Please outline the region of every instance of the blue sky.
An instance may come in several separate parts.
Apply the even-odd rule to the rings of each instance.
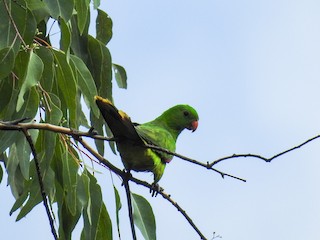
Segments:
[[[128,113],[135,122],[149,121],[171,106],[180,103],[188,103],[198,110],[200,118],[198,131],[192,133],[185,131],[178,139],[177,152],[205,162],[236,153],[254,153],[268,157],[299,144],[319,133],[320,113],[320,25],[320,1],[287,1],[283,0],[255,1],[233,1],[229,0],[185,1],[125,1],[102,1],[101,7],[112,17],[114,25],[114,35],[109,45],[113,61],[126,67],[128,78],[128,90],[119,90],[114,83],[114,101],[117,106]],[[229,160],[216,165],[218,169],[246,179],[246,183],[227,178],[223,179],[216,174],[176,158],[168,165],[160,184],[188,213],[203,233],[210,239],[213,232],[222,236],[224,240],[281,240],[320,239],[319,225],[320,209],[319,171],[320,167],[320,145],[319,140],[268,163],[250,158]],[[1,183],[0,216],[2,234],[13,239],[49,239],[51,235],[43,206],[39,205],[34,211],[18,223],[14,222],[15,216],[9,217],[8,213],[14,201],[10,195],[10,190]],[[146,190],[132,184],[132,190],[146,197],[150,202],[156,215],[158,239],[200,239],[179,212],[161,197],[151,198]],[[105,184],[104,197],[111,216],[115,220],[109,172],[103,169],[99,179],[101,185]],[[120,219],[123,239],[131,239],[126,207],[123,207]],[[120,159],[109,152],[105,156],[121,168]],[[152,174],[134,174],[151,182]],[[125,197],[119,183],[117,182],[124,206]]]

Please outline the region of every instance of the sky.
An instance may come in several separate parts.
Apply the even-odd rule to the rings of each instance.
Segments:
[[[113,21],[113,37],[108,46],[114,62],[125,67],[128,77],[128,90],[118,89],[114,83],[114,101],[117,107],[130,115],[132,120],[141,123],[151,120],[173,105],[183,103],[193,106],[198,112],[200,118],[197,132],[184,131],[177,141],[177,152],[206,163],[231,154],[250,153],[269,157],[299,144],[310,138],[319,134],[320,112],[320,25],[320,1],[275,0],[261,1],[212,0],[190,1],[164,0],[160,1],[132,0],[113,1],[101,1],[101,8],[109,14]],[[320,199],[319,176],[320,162],[320,141],[316,140],[303,147],[278,158],[269,163],[253,158],[239,158],[227,160],[215,166],[220,170],[245,179],[246,183],[229,178],[222,178],[216,173],[175,158],[167,166],[160,184],[184,209],[207,238],[211,240],[214,232],[225,240],[298,240],[302,239],[319,240]],[[16,214],[10,217],[9,212],[14,201],[9,188],[5,187],[5,179],[0,186],[0,223],[3,239],[50,239],[51,235],[44,208],[41,204],[19,222],[15,223]],[[189,240],[200,239],[180,213],[169,203],[160,196],[152,199],[146,189],[131,183],[131,190],[147,198],[155,213],[157,228],[157,239],[180,239]],[[112,220],[115,224],[114,203],[109,171],[102,169],[98,178],[100,184],[106,186],[103,190],[104,198]],[[118,179],[114,176],[123,204],[120,222],[123,239],[131,239],[124,192]],[[109,151],[105,157],[121,168],[121,160]],[[132,173],[137,177],[152,182],[152,175],[147,173]],[[78,228],[73,239],[79,237]]]

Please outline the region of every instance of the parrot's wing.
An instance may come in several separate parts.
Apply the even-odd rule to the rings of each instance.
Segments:
[[[130,140],[134,142],[136,143],[134,144],[144,144],[143,140],[140,137],[136,131],[136,129],[134,125],[131,121],[129,116],[125,113],[120,110],[119,110],[113,105],[111,101],[108,100],[98,96],[95,97],[96,103],[101,113],[117,142],[125,140]]]
[[[143,125],[138,125],[136,126],[136,130],[140,137],[147,143],[151,145],[154,145],[168,150],[174,152],[175,150],[175,141],[171,134],[165,129],[161,127],[153,126],[155,125],[141,124]],[[154,151],[164,160],[162,161],[168,162],[174,157],[161,151]]]

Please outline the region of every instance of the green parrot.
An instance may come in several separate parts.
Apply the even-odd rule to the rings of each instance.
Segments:
[[[163,175],[166,164],[172,160],[173,156],[160,151],[153,150],[143,146],[146,144],[154,145],[168,150],[174,152],[176,148],[176,141],[179,135],[184,129],[188,129],[194,132],[198,126],[198,115],[195,109],[194,109],[188,105],[177,105],[167,110],[154,120],[143,124],[138,124],[132,123],[128,115],[114,106],[112,102],[99,96],[95,96],[96,103],[103,117],[114,136],[118,150],[125,168],[128,171],[133,170],[138,172],[143,171],[152,172],[154,176],[154,185],[156,185]]]

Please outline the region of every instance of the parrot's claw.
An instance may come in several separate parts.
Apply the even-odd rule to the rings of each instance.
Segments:
[[[131,175],[130,170],[125,170],[124,168],[123,173],[124,174],[122,186],[125,184],[123,183],[130,181],[128,180],[132,177],[132,173]]]
[[[152,187],[150,188],[150,192],[152,197],[156,197],[158,194],[158,193],[163,191],[164,189],[160,187],[160,185],[156,183],[152,183]]]

